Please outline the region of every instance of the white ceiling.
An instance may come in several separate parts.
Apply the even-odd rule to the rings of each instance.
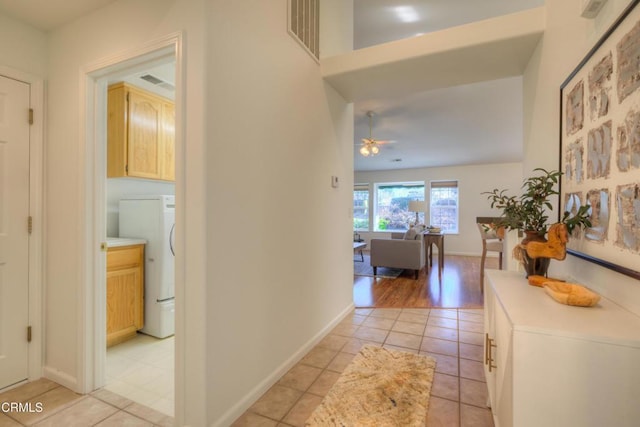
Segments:
[[[406,97],[367,99],[355,102],[354,167],[355,171],[443,166],[521,161],[523,153],[522,140],[522,89],[520,76],[418,93]],[[410,37],[541,6],[545,0],[354,0],[354,48],[362,48]],[[369,136],[367,111],[374,111],[373,138],[382,140],[391,139],[397,143],[382,146],[379,155],[365,158],[358,153],[361,138]]]
[[[0,0],[0,10],[7,15],[20,20],[30,25],[43,31],[48,31],[65,24],[71,22],[80,17],[117,0],[8,0]]]
[[[544,0],[354,0],[354,50],[391,41],[398,40],[473,22],[541,6],[544,4]],[[404,23],[400,16],[406,17]]]
[[[355,103],[355,130],[354,155],[356,170],[375,170],[445,166],[520,161],[522,157],[522,105],[521,76],[424,92],[398,98],[374,99]],[[397,141],[381,146],[378,156],[365,158],[358,153],[361,138],[369,135],[368,118],[365,114],[369,111],[374,111],[372,131],[374,139]]]

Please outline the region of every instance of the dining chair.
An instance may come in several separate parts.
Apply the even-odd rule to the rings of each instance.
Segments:
[[[482,293],[484,289],[484,271],[487,252],[498,252],[499,262],[499,269],[502,269],[502,263],[504,248],[504,240],[503,242],[504,229],[500,228],[496,229],[489,223],[477,223],[478,230],[479,229],[482,241],[482,251],[480,271],[480,285]]]

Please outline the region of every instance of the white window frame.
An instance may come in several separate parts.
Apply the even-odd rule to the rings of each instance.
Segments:
[[[407,196],[414,200],[426,201],[425,194],[426,186],[424,181],[400,181],[398,182],[388,182],[374,183],[373,194],[373,205],[372,207],[373,217],[371,221],[371,226],[374,232],[384,232],[405,231],[409,228],[409,224],[415,221],[415,212],[411,212],[407,210],[408,215],[407,216],[406,225],[402,228],[398,228],[378,229],[379,219],[379,192],[380,188],[397,186],[416,187],[423,186],[422,199],[418,195],[414,198],[410,196]]]
[[[429,221],[431,226],[440,227],[445,234],[459,234],[460,226],[459,220],[460,216],[460,203],[459,190],[460,188],[458,180],[435,180],[430,181],[429,190]],[[434,217],[434,212],[438,212],[444,209],[452,209],[455,207],[454,229],[442,224],[441,219]],[[455,188],[455,205],[442,205],[440,201],[444,200],[448,201],[454,198],[450,195],[447,197],[439,197],[434,200],[434,189],[442,189],[444,188]]]
[[[354,196],[354,212],[353,210],[354,223],[353,230],[356,231],[367,231],[367,232],[371,230],[372,217],[371,213],[372,201],[371,188],[369,183],[365,183],[361,184],[354,184],[354,193],[357,191],[362,191],[362,192],[366,191],[368,193],[367,204],[365,208],[367,212],[367,228],[356,228],[355,225],[356,212],[355,201],[355,193]]]

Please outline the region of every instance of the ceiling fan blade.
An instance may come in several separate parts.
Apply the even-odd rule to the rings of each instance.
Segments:
[[[376,144],[381,145],[394,144],[398,142],[395,140],[375,140]]]

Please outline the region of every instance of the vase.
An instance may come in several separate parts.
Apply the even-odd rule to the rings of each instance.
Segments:
[[[531,275],[545,276],[546,278],[549,265],[550,265],[550,258],[532,258],[527,254],[526,247],[528,243],[533,241],[540,242],[546,242],[547,240],[543,235],[536,231],[528,230],[524,230],[525,236],[522,240],[519,246],[521,252],[519,258],[525,270],[527,279]]]
[[[550,258],[533,258],[529,257],[524,248],[522,249],[523,255],[521,261],[525,270],[527,278],[532,275],[544,276],[545,277],[547,276],[547,272],[550,264]]]

